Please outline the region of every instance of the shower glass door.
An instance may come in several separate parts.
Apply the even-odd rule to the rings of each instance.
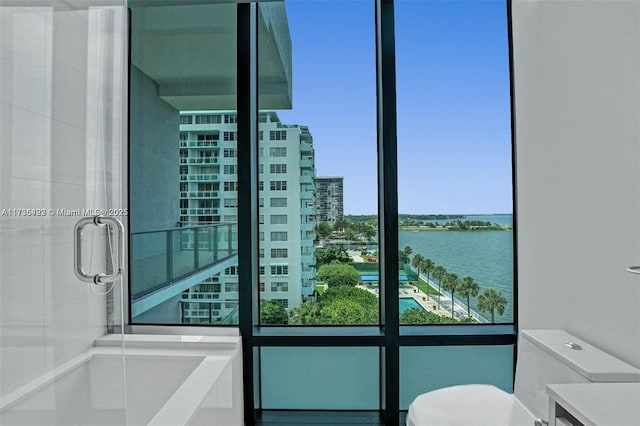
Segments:
[[[79,261],[77,268],[89,276],[116,273],[121,247],[117,227],[102,225],[102,219],[88,221],[75,237],[74,226],[85,217],[126,215],[123,194],[123,144],[126,127],[127,60],[126,53],[127,14],[124,1],[0,1],[0,425],[61,425],[128,424],[125,400],[124,362],[121,340],[117,334],[113,346],[96,353],[95,340],[109,334],[120,333],[122,321],[122,277],[98,284],[81,280],[74,271],[74,259]]]

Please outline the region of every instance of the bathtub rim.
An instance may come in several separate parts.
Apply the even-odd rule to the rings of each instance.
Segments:
[[[114,335],[108,334],[95,340],[93,347],[46,372],[28,383],[0,398],[0,415],[44,388],[89,362],[96,357],[104,356],[113,357],[140,357],[149,356],[163,358],[196,357],[200,358],[198,365],[190,375],[185,378],[185,383],[207,359],[221,361],[226,360],[225,368],[232,363],[232,358],[238,354],[241,340],[239,336],[158,335],[129,334],[123,335]]]

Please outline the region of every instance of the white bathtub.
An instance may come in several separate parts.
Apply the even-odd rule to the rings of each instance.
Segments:
[[[0,402],[0,426],[17,425],[164,425],[168,426],[189,425],[211,425],[230,426],[243,424],[240,337],[165,336],[127,335],[123,350],[120,336],[107,336],[97,341],[95,347],[3,398]]]

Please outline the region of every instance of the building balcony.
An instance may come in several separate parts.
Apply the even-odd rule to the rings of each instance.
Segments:
[[[205,279],[221,272],[230,266],[237,265],[237,249],[232,242],[237,234],[237,223],[220,223],[212,225],[176,228],[156,231],[151,231],[131,234],[131,273],[132,317],[147,311],[195,286]],[[215,209],[181,209],[192,210],[209,211]],[[194,297],[199,302],[213,302]],[[192,301],[187,299],[182,303],[188,303]]]
[[[311,175],[301,175],[300,178],[300,183],[303,184],[313,184],[314,180],[314,177]]]
[[[180,214],[184,216],[187,215],[193,216],[212,215],[217,215],[219,210],[218,208],[184,208],[180,209],[181,213]]]
[[[188,141],[180,141],[180,148],[208,148],[217,147],[219,141],[213,140],[200,141],[198,140],[190,140]]]
[[[315,280],[316,276],[316,272],[315,269],[311,269],[311,270],[301,272],[301,279],[304,280]]]
[[[301,258],[301,262],[308,265],[315,265],[316,261],[315,259],[315,255],[311,254],[306,254],[308,255],[302,255]]]
[[[311,231],[314,229],[315,225],[313,222],[309,222],[305,223],[303,221],[300,226],[300,230],[304,232],[305,231]]]
[[[315,290],[315,286],[303,286],[301,289],[301,295],[306,298],[312,296]]]
[[[309,247],[301,249],[301,255],[310,255],[314,256],[316,251],[315,248],[307,248]]]
[[[314,160],[310,159],[301,159],[300,161],[300,165],[301,169],[313,169],[314,167]]]
[[[215,174],[190,174],[186,175],[181,175],[180,177],[180,181],[187,181],[208,182],[217,182],[219,179],[219,175]]]
[[[315,209],[313,208],[308,207],[304,207],[300,209],[300,213],[303,215],[315,215]]]
[[[183,165],[187,164],[190,165],[204,165],[219,164],[219,157],[181,157],[180,160],[180,164]]]
[[[304,153],[313,153],[313,147],[311,143],[305,142],[301,142],[300,145],[300,151]]]
[[[218,191],[180,191],[180,199],[207,199],[214,198],[218,197],[219,193]]]
[[[311,191],[302,191],[304,192],[300,192],[300,199],[303,200],[315,200],[315,196],[313,192]]]

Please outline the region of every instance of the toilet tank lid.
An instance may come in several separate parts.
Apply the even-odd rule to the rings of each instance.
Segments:
[[[582,340],[562,330],[521,330],[521,337],[562,362],[592,382],[640,382],[640,370],[626,363]],[[569,347],[571,343],[579,345],[582,349],[573,349]]]

